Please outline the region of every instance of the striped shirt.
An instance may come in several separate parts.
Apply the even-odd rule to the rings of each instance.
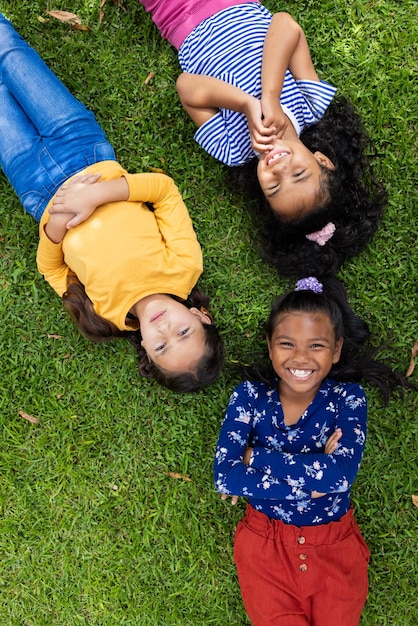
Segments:
[[[261,66],[264,41],[273,15],[262,5],[254,3],[246,3],[225,9],[208,18],[195,28],[185,40],[179,51],[179,60],[182,70],[189,73],[205,75],[217,78],[235,86],[256,98],[261,99]],[[246,115],[230,110],[222,109],[195,132],[195,139],[199,145],[215,158],[230,166],[242,165],[258,155],[252,148]],[[290,119],[299,135],[304,129],[320,120],[336,92],[336,88],[323,81],[295,80],[291,73],[287,70],[280,100],[283,111]]]

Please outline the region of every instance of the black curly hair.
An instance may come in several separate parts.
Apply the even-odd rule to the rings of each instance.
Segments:
[[[359,116],[346,98],[340,96],[333,100],[321,120],[304,131],[299,138],[311,152],[321,151],[336,165],[334,170],[323,169],[322,182],[326,199],[317,209],[296,219],[281,219],[273,213],[262,192],[257,177],[257,158],[241,168],[234,181],[255,200],[253,206],[261,233],[263,259],[273,265],[282,276],[301,276],[307,273],[320,274],[336,271],[344,261],[357,255],[366,247],[377,229],[387,202],[387,197],[384,187],[375,177],[371,163],[372,144],[363,127]],[[322,229],[330,221],[337,227],[332,237],[322,246],[307,239],[306,235]]]

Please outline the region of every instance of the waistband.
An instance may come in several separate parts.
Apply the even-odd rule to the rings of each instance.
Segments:
[[[241,522],[253,532],[269,539],[274,540],[279,540],[286,545],[295,547],[303,545],[306,547],[335,543],[342,540],[350,534],[357,525],[354,516],[354,510],[352,506],[339,520],[313,526],[297,526],[290,524],[286,524],[280,520],[272,519],[265,514],[258,511],[247,503],[246,512]]]
[[[167,37],[172,44],[179,50],[186,37],[200,24],[206,19],[227,8],[237,5],[251,3],[260,3],[260,0],[202,0],[197,8],[189,13],[182,22],[176,24]]]

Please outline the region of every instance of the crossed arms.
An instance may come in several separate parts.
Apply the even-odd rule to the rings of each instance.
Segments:
[[[216,488],[223,494],[248,496],[260,499],[282,500],[299,494],[301,498],[315,497],[314,492],[325,493],[335,493],[349,490],[356,476],[364,450],[367,414],[367,408],[364,394],[357,386],[347,387],[344,395],[333,397],[329,404],[325,403],[312,419],[320,425],[311,432],[297,432],[298,445],[287,444],[284,452],[273,440],[277,437],[287,439],[275,428],[270,428],[261,416],[264,411],[247,391],[245,382],[237,388],[232,396],[222,425],[217,447],[214,468]],[[254,449],[248,448],[249,442],[256,433],[257,439]],[[321,433],[321,441],[313,434],[318,432],[318,427]]]

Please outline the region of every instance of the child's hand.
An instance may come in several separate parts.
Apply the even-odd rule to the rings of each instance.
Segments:
[[[338,447],[338,443],[342,436],[342,430],[341,428],[337,428],[328,439],[325,445],[324,452],[326,454],[333,454],[337,448]]]
[[[274,126],[269,128],[263,123],[261,106],[261,102],[257,99],[251,97],[246,104],[245,111],[252,143],[253,150],[258,153],[265,153],[271,151],[273,148],[273,142],[276,138]]]
[[[66,225],[69,217],[68,214],[61,213],[57,213],[50,216],[47,223],[44,228],[44,232],[51,241],[56,244],[60,243],[64,238],[67,231]]]
[[[102,174],[90,174],[82,176],[77,176],[68,183],[61,186],[54,198],[53,203],[49,211],[51,215],[56,214],[70,214],[72,215],[66,224],[66,228],[69,229],[87,220],[98,206],[96,191],[94,185],[100,178]]]
[[[342,436],[342,428],[337,428],[328,439],[325,445],[324,452],[326,454],[332,454],[338,448],[338,443]],[[311,491],[311,498],[318,498],[326,495],[326,493],[319,492],[315,491]]]
[[[251,455],[253,450],[253,447],[251,447],[247,446],[244,452],[242,462],[246,465],[248,466],[250,462]]]
[[[319,492],[315,491],[312,491],[311,494],[311,498],[317,498],[322,497],[328,494]]]
[[[263,123],[266,128],[274,128],[276,137],[279,139],[283,138],[285,131],[291,124],[290,120],[284,113],[280,104],[277,99],[271,100],[272,99],[262,97],[261,104],[263,119]]]
[[[231,496],[231,502],[232,506],[236,505],[238,500],[238,496]],[[226,494],[222,494],[221,497],[222,500],[227,500],[228,497],[230,497]]]

